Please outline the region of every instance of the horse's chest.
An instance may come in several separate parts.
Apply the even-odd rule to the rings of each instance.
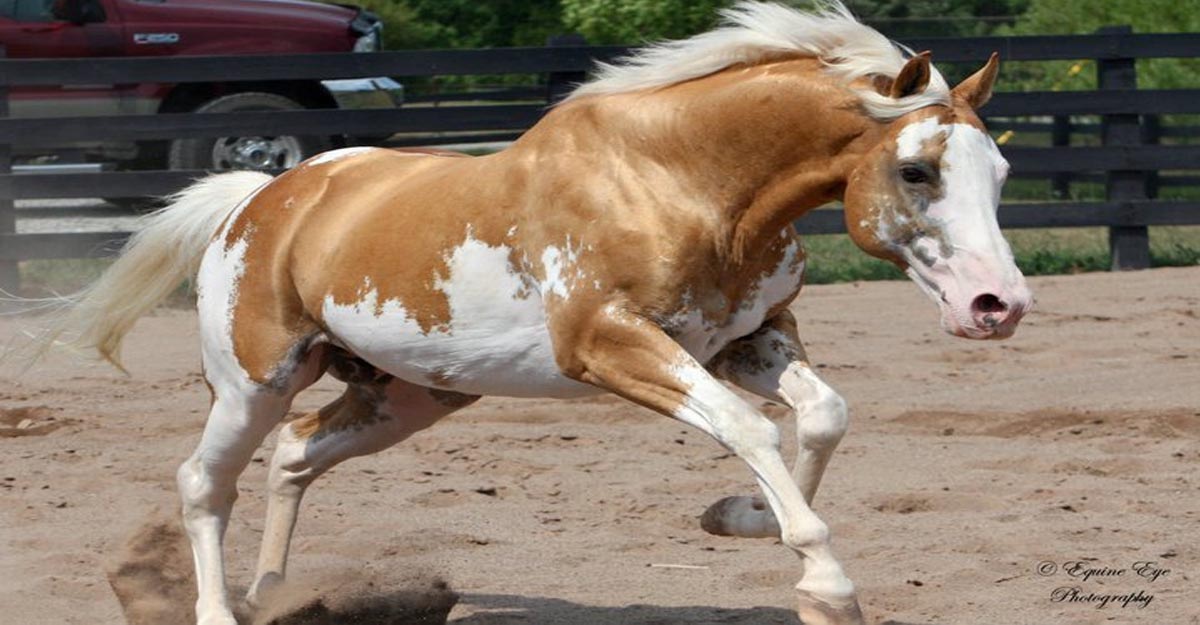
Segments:
[[[752,333],[762,326],[773,309],[793,298],[800,289],[804,266],[803,255],[798,243],[787,248],[780,262],[753,282],[738,301],[730,302],[720,293],[689,294],[680,310],[663,320],[663,327],[682,347],[701,363],[705,363],[731,342]]]

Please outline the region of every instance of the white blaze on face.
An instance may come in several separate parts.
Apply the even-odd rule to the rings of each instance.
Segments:
[[[942,158],[941,174],[943,197],[931,203],[927,215],[938,220],[953,230],[952,240],[955,246],[973,250],[1001,249],[1007,251],[1008,247],[1001,235],[995,216],[1002,188],[1009,166],[990,137],[976,127],[966,124],[929,124],[935,117],[923,122],[911,125],[901,134],[897,154],[901,160],[916,157],[920,150],[920,144],[938,134],[946,135],[946,149]]]
[[[972,311],[972,302],[981,295],[992,294],[1009,308],[1014,323],[1030,305],[1031,296],[998,225],[996,214],[1001,192],[1009,167],[993,140],[977,127],[962,123],[944,124],[932,117],[906,126],[897,137],[897,160],[918,160],[924,144],[944,138],[945,149],[938,165],[941,196],[931,201],[922,214],[914,218],[932,226],[900,250],[909,266],[908,273],[943,309],[943,325],[952,333],[980,337],[993,334],[989,329],[979,327],[978,313]],[[935,235],[939,230],[942,236],[940,241]]]

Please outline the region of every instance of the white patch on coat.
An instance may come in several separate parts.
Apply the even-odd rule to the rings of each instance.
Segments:
[[[564,254],[556,247],[548,246],[542,253],[541,261],[545,278],[542,284],[542,290],[544,294],[553,294],[565,300],[569,297],[565,274],[566,272]]]
[[[583,266],[578,262],[581,248],[573,245],[569,235],[562,247],[549,246],[544,249],[541,258],[543,273],[545,277],[541,285],[541,290],[544,295],[552,294],[564,300],[569,299],[572,289],[584,279],[586,272]]]
[[[699,306],[694,304],[690,295],[686,298],[682,308],[665,321],[663,325],[670,330],[674,339],[699,362],[705,363],[732,341],[752,333],[762,326],[770,309],[791,297],[799,290],[804,269],[804,261],[799,258],[803,248],[798,239],[793,239],[787,246],[783,257],[778,265],[749,289],[747,297],[726,321],[718,326],[705,320]]]
[[[328,296],[323,303],[323,318],[328,329],[345,347],[384,371],[409,382],[472,394],[526,397],[574,397],[600,393],[599,389],[567,378],[557,366],[546,322],[544,298],[529,293],[528,278],[510,264],[511,249],[507,246],[491,246],[470,236],[447,256],[447,275],[435,277],[435,287],[446,294],[450,312],[449,322],[424,333],[416,319],[397,298],[379,302],[377,289],[370,288],[360,301],[342,306]],[[542,288],[559,289],[555,283]]]
[[[301,163],[300,166],[316,166],[331,163],[381,148],[365,146],[359,146],[332,150],[321,153]],[[403,154],[402,151],[397,153]]]
[[[220,382],[241,386],[252,384],[248,374],[241,366],[234,351],[233,338],[233,316],[237,300],[239,282],[245,270],[244,257],[249,244],[248,238],[250,230],[226,250],[226,235],[244,210],[265,185],[249,195],[230,213],[221,229],[206,249],[196,278],[197,308],[199,313],[202,357],[206,377],[213,383]]]
[[[673,415],[676,419],[707,432],[728,448],[737,450],[755,448],[777,447],[779,443],[778,432],[774,425],[764,419],[750,422],[764,427],[738,427],[748,422],[743,417],[756,413],[755,409],[716,379],[696,362],[689,358],[685,358],[669,366],[669,373],[684,384],[688,390],[683,403]]]

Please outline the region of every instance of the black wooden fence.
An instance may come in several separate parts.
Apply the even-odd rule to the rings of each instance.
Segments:
[[[468,133],[454,141],[518,135],[544,115],[545,102],[514,101],[481,105],[410,107],[393,110],[322,110],[70,118],[9,119],[8,92],[12,86],[303,80],[381,76],[408,77],[505,74],[540,74],[548,76],[541,97],[553,99],[582,77],[596,59],[611,59],[626,49],[614,47],[554,46],[541,48],[388,52],[373,54],[41,60],[0,60],[0,288],[12,291],[18,286],[17,261],[32,259],[93,257],[112,254],[129,234],[112,232],[17,234],[14,199],[120,197],[167,194],[205,173],[196,171],[120,172],[24,175],[12,174],[13,148],[96,140],[145,140],[248,135],[380,135],[390,133],[418,133],[403,142],[429,144],[428,132]],[[1094,59],[1098,65],[1099,91],[998,93],[983,112],[990,118],[1084,115],[1102,115],[1101,145],[1086,147],[1004,147],[1015,176],[1102,175],[1107,187],[1106,201],[1004,204],[1000,213],[1001,225],[1007,228],[1104,226],[1110,228],[1114,268],[1141,268],[1149,265],[1147,226],[1200,224],[1200,202],[1171,202],[1151,199],[1147,179],[1152,171],[1200,169],[1200,145],[1144,145],[1143,123],[1157,115],[1200,113],[1200,89],[1164,91],[1137,90],[1135,58],[1200,57],[1200,34],[1133,35],[1120,30],[1092,35],[919,40],[906,42],[915,49],[932,49],[938,62],[982,62],[994,50],[1007,61]],[[840,211],[815,211],[799,222],[806,233],[844,233]]]

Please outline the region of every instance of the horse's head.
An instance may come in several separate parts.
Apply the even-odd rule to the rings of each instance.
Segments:
[[[865,155],[848,179],[844,200],[848,230],[854,242],[868,253],[895,263],[939,305],[944,330],[957,336],[978,339],[1008,338],[1032,304],[1032,295],[999,228],[996,215],[1002,187],[1010,168],[974,111],[988,101],[999,65],[995,54],[985,67],[951,90],[950,106],[938,105],[918,109],[889,122],[878,144]],[[914,56],[895,79],[876,86],[892,97],[905,97],[925,90],[930,74],[928,54]]]

